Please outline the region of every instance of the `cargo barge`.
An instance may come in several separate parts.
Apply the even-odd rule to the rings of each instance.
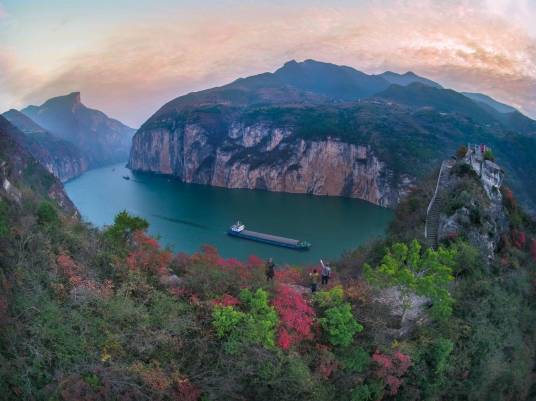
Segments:
[[[228,231],[228,235],[236,237],[255,241],[277,246],[300,250],[308,250],[312,245],[306,241],[299,240],[268,234],[247,230],[244,224],[238,222],[231,226]]]

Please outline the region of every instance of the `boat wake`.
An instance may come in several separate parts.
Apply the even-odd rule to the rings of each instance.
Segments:
[[[191,221],[180,219],[170,217],[156,214],[153,214],[154,217],[167,221],[168,221],[179,224],[185,225],[202,229],[208,229],[209,227],[205,225],[199,224]]]

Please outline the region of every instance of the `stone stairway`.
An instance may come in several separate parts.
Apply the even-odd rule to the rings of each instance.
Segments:
[[[438,248],[438,234],[440,215],[441,208],[445,194],[444,190],[448,177],[448,170],[454,166],[455,162],[452,160],[447,160],[442,163],[438,177],[435,191],[431,201],[430,202],[427,211],[424,235],[428,245],[434,249]]]

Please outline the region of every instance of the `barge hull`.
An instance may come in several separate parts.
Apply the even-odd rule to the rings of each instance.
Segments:
[[[288,248],[295,249],[308,249],[300,245],[300,241],[293,239],[262,233],[257,232],[248,230],[243,230],[239,232],[235,232],[229,229],[228,234],[235,237],[257,241]]]

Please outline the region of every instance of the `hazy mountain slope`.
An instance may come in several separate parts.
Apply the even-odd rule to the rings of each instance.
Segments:
[[[479,123],[489,123],[495,121],[495,117],[480,107],[476,103],[465,96],[453,90],[437,88],[432,87],[418,83],[414,83],[407,86],[393,85],[384,91],[376,94],[377,97],[414,107],[431,107],[439,112],[452,113],[457,113],[469,116]]]
[[[40,106],[29,106],[21,111],[38,124],[56,136],[72,143],[78,147],[87,158],[91,167],[122,161],[127,159],[131,141],[134,129],[128,127],[116,120],[110,118],[100,111],[88,108],[81,103],[80,93],[75,92],[68,95],[53,98],[48,100]]]
[[[20,130],[20,134],[14,138],[33,155],[46,169],[63,182],[82,174],[88,167],[88,162],[86,158],[76,146],[65,140],[55,137],[24,114],[16,110],[12,109],[2,115]]]
[[[508,105],[500,102],[487,95],[481,93],[461,92],[464,96],[469,98],[478,103],[483,103],[491,107],[497,111],[501,113],[512,113],[518,110],[513,107]]]
[[[380,77],[388,81],[389,83],[398,85],[405,86],[409,85],[413,83],[420,83],[429,86],[439,88],[443,88],[440,84],[428,79],[417,75],[410,71],[403,74],[400,74],[389,71],[383,73],[378,75]]]

